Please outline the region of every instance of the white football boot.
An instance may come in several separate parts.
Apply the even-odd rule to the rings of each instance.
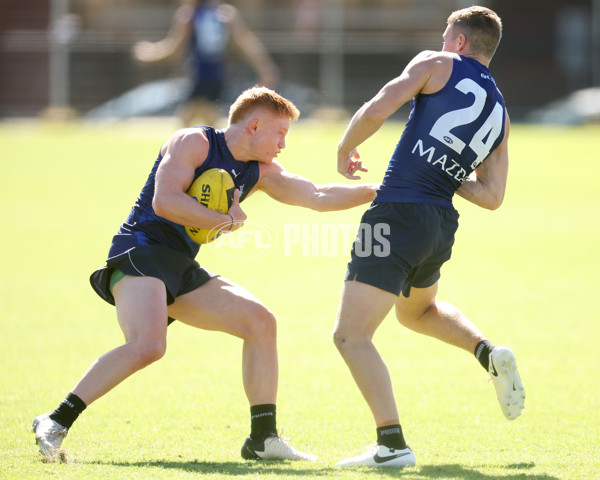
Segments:
[[[249,435],[242,446],[241,455],[244,459],[253,459],[257,460],[261,459],[276,460],[309,461],[316,461],[315,455],[298,451],[288,443],[288,439],[281,436],[277,436],[273,435],[268,437],[263,441],[253,440]]]
[[[39,452],[43,454],[48,459],[54,458],[69,430],[50,418],[48,412],[35,418],[32,425],[32,430],[35,435],[36,443],[39,447]]]
[[[488,371],[492,382],[495,388],[499,404],[504,415],[508,420],[513,420],[521,414],[524,408],[525,390],[517,369],[515,355],[509,348],[501,346],[494,347],[489,356],[489,366]]]
[[[334,465],[340,467],[369,466],[367,467],[394,467],[398,468],[415,466],[416,460],[414,453],[408,446],[404,449],[399,450],[390,448],[383,445],[379,445],[375,444],[367,448],[366,452],[360,455],[340,461]]]

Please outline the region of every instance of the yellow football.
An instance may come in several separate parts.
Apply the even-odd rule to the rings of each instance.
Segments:
[[[216,168],[212,168],[202,173],[192,184],[186,193],[203,205],[212,210],[223,214],[227,213],[232,202],[235,185],[233,180],[228,172],[222,169]],[[189,237],[195,242],[201,244],[209,243],[221,234],[221,228],[217,227],[211,230],[201,229],[186,226],[185,229]],[[223,225],[224,229],[229,225]]]

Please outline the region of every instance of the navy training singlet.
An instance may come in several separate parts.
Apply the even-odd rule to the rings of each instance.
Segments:
[[[157,215],[152,206],[155,187],[155,175],[163,157],[160,152],[149,176],[127,219],[120,227],[118,232],[113,238],[108,257],[110,259],[135,247],[140,246],[159,244],[168,246],[191,258],[195,257],[199,251],[200,245],[194,242],[187,234],[184,226],[177,224]],[[241,194],[240,201],[244,200],[259,179],[259,164],[255,161],[245,162],[235,160],[226,143],[223,131],[208,127],[200,127],[206,132],[209,142],[209,151],[206,159],[201,166],[196,169],[194,176],[194,180],[205,171],[212,168],[220,168],[229,172]]]
[[[219,7],[219,3],[210,3],[200,6],[195,9],[192,21],[193,25],[190,47],[191,60],[194,77],[202,80],[223,81],[225,74],[225,55],[229,39],[229,33],[227,25],[220,19],[217,11]]]
[[[439,91],[432,94],[420,94],[411,100],[411,110],[408,121],[389,164],[381,186],[374,201],[384,202],[427,203],[443,207],[451,207],[454,193],[472,172],[503,141],[505,128],[505,106],[503,98],[487,68],[477,61],[466,57],[455,55],[452,73],[446,85]]]

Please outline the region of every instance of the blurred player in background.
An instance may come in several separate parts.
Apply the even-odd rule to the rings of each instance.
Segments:
[[[289,173],[275,159],[286,146],[286,136],[291,124],[300,113],[294,104],[269,89],[255,87],[242,93],[231,107],[228,126],[222,130],[206,127],[188,128],[176,131],[162,147],[148,179],[129,216],[113,239],[106,265],[92,274],[92,286],[103,299],[116,306],[118,321],[125,338],[124,344],[106,353],[94,362],[63,401],[53,412],[35,417],[33,429],[40,452],[47,458],[54,458],[73,423],[85,408],[137,371],[158,360],[166,353],[167,324],[175,320],[197,328],[227,333],[243,340],[242,375],[244,388],[250,407],[251,431],[242,448],[242,458],[249,459],[314,460],[314,455],[299,452],[278,434],[276,424],[276,401],[278,380],[277,327],[273,313],[247,290],[203,268],[194,260],[200,248],[187,234],[184,225],[200,229],[222,228],[232,231],[242,227],[246,216],[239,203],[259,189],[277,201],[321,211],[341,210],[372,202],[378,184],[351,185],[337,184],[315,185],[305,178]],[[208,209],[186,193],[190,185],[205,171],[212,168],[221,168],[230,173],[236,187],[233,203],[226,215]]]
[[[372,412],[376,424],[377,443],[365,453],[339,462],[338,466],[380,466],[399,467],[415,465],[415,457],[404,438],[388,370],[372,341],[375,331],[393,307],[401,324],[417,332],[436,338],[474,354],[493,381],[502,411],[510,421],[519,416],[524,406],[525,392],[517,370],[514,354],[506,347],[494,346],[454,305],[436,300],[441,267],[450,257],[459,216],[451,201],[454,193],[484,208],[495,210],[503,201],[507,179],[509,120],[503,99],[488,68],[502,35],[502,21],[492,10],[475,6],[452,13],[447,21],[442,52],[425,51],[416,56],[399,76],[385,85],[376,96],[355,113],[338,147],[338,172],[352,180],[363,167],[356,148],[377,131],[387,118],[410,100],[412,106],[408,122],[397,145],[376,198],[363,216],[347,271],[334,332],[334,341]]]
[[[279,70],[259,38],[251,31],[235,7],[217,0],[182,0],[183,4],[175,12],[169,32],[163,40],[156,42],[142,41],[133,46],[133,57],[142,62],[156,62],[179,56],[186,56],[187,66],[192,83],[192,88],[189,97],[179,109],[178,114],[184,126],[190,126],[194,124],[216,125],[219,115],[219,104],[222,100],[227,80],[227,56],[228,46],[232,43],[242,52],[256,73],[256,83],[271,88],[275,88],[279,78]]]

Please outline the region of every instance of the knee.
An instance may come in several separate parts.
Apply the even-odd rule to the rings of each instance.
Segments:
[[[370,340],[369,335],[363,335],[358,332],[354,332],[347,329],[343,329],[338,326],[335,327],[333,334],[333,341],[339,352],[343,355],[357,347],[361,342],[369,342]]]
[[[166,353],[166,338],[157,338],[155,339],[142,339],[130,343],[131,348],[132,348],[136,364],[138,368],[143,368],[161,359]]]
[[[346,336],[342,331],[337,328],[335,328],[333,334],[333,341],[337,349],[341,352],[342,352],[346,345]]]
[[[276,319],[273,313],[264,306],[261,306],[254,309],[251,313],[248,325],[248,336],[263,341],[276,341],[277,329]]]

